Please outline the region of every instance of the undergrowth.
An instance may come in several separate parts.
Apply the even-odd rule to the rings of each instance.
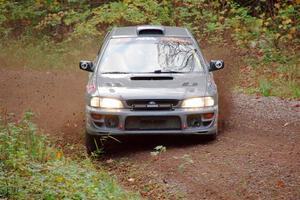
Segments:
[[[64,156],[62,151],[50,143],[46,136],[37,134],[37,128],[31,121],[32,113],[27,112],[19,123],[8,123],[3,117],[0,122],[0,198],[17,199],[43,199],[47,200],[62,199],[134,199],[141,199],[138,195],[130,193],[124,191],[108,173],[100,169],[96,169],[89,158],[79,160],[69,158]]]

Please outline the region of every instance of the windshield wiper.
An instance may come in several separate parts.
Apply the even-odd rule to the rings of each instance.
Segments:
[[[160,70],[156,70],[152,73],[183,73],[185,72],[177,71],[171,71],[173,70],[165,71]]]
[[[102,72],[102,74],[129,74],[126,72]]]

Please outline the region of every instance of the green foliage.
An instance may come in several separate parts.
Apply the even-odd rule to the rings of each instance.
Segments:
[[[271,16],[267,13],[263,13],[258,16],[252,16],[247,8],[243,8],[236,4],[232,4],[228,17],[225,19],[228,26],[232,27],[232,36],[236,43],[240,48],[244,48],[248,51],[246,64],[251,66],[253,68],[247,73],[244,72],[240,74],[241,82],[245,79],[251,82],[250,91],[256,91],[265,96],[273,95],[290,98],[299,98],[300,78],[299,54],[297,49],[300,43],[299,30],[300,16],[295,13],[299,12],[299,5],[292,5],[285,3],[279,4],[275,4],[277,11]]]
[[[66,39],[68,35],[76,35],[101,36],[106,30],[112,26],[118,26],[144,24],[157,24],[187,26],[197,33],[204,36],[213,35],[217,33],[221,35],[223,31],[229,28],[233,30],[233,35],[239,42],[257,40],[262,37],[272,43],[284,42],[288,39],[299,37],[299,5],[294,5],[284,1],[280,4],[275,4],[276,8],[272,16],[267,13],[263,13],[257,16],[253,16],[247,7],[243,7],[233,1],[224,2],[203,0],[189,0],[185,1],[177,0],[173,1],[143,0],[129,0],[108,2],[95,7],[91,7],[88,1],[79,1],[75,0],[63,2],[38,0],[29,0],[24,2],[14,1],[0,1],[0,24],[13,35],[23,35],[29,34],[38,37],[43,37],[46,35],[53,38],[65,36],[60,41]]]
[[[271,84],[269,81],[263,79],[259,81],[259,89],[262,95],[265,96],[270,96],[271,92],[272,85]]]
[[[155,147],[153,152],[149,153],[153,156],[156,156],[163,153],[163,152],[167,152],[165,151],[167,150],[165,146],[161,145]]]
[[[101,169],[96,169],[88,158],[81,160],[74,160],[64,157],[62,151],[51,145],[46,136],[37,134],[37,128],[31,121],[32,113],[26,113],[23,119],[18,124],[8,123],[3,118],[0,122],[0,196],[5,198],[14,199],[108,199],[140,199],[138,195],[124,192],[117,184],[113,178]]]

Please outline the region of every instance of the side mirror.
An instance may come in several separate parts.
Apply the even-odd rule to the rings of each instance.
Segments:
[[[86,71],[93,72],[94,70],[93,62],[91,61],[80,61],[79,66],[79,68]]]
[[[224,61],[222,60],[211,60],[210,63],[209,67],[209,71],[212,71],[219,70],[224,68]]]

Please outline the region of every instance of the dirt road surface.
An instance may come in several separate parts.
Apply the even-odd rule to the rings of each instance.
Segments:
[[[221,131],[217,140],[212,142],[206,141],[200,137],[166,136],[133,137],[119,138],[123,143],[112,145],[97,163],[109,169],[125,187],[131,190],[136,190],[146,197],[152,199],[225,199],[284,199],[295,200],[300,199],[300,116],[299,101],[288,101],[273,97],[267,98],[263,97],[249,96],[237,93],[231,93],[235,72],[234,66],[238,60],[238,56],[232,56],[232,52],[228,51],[224,52],[216,48],[205,51],[209,58],[223,58],[227,64],[227,69],[215,73],[220,92],[221,108]],[[87,74],[78,70],[70,71],[41,71],[14,69],[9,69],[4,66],[0,66],[0,107],[8,113],[15,113],[10,118],[18,120],[24,111],[30,109],[36,114],[35,121],[43,131],[59,141],[60,145],[71,144],[83,144],[84,130],[84,94]],[[157,156],[150,155],[154,147],[159,145],[163,145],[168,149]]]

